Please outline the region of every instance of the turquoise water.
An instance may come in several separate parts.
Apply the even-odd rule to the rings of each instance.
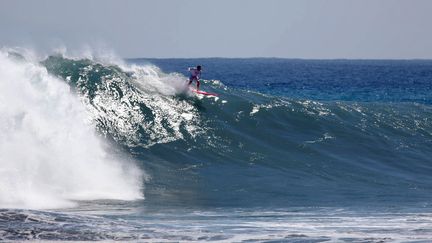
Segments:
[[[139,185],[142,198],[124,195],[109,187],[97,186],[111,193],[95,198],[82,195],[82,189],[71,184],[54,191],[74,190],[74,194],[61,198],[76,203],[71,207],[62,206],[51,208],[24,207],[0,210],[1,239],[86,240],[201,241],[250,242],[274,241],[303,242],[365,242],[426,241],[432,238],[430,229],[432,156],[432,107],[432,61],[420,61],[243,59],[134,59],[119,63],[108,63],[96,60],[52,56],[40,61],[40,68],[69,86],[84,106],[92,125],[109,150],[108,156],[120,157],[123,165],[133,164],[141,174],[132,184]],[[187,67],[198,64],[204,67],[202,90],[218,93],[220,97],[203,97],[189,93],[184,85],[187,75]],[[48,131],[44,139],[51,139]],[[125,178],[136,177],[125,173]],[[127,180],[119,176],[120,183]]]

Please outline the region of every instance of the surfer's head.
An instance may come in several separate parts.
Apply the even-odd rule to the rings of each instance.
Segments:
[[[200,71],[201,70],[201,66],[199,64],[196,68],[198,68],[196,69]]]

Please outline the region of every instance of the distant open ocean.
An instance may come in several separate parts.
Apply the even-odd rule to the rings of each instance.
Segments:
[[[2,50],[0,54],[0,241],[40,240],[75,240],[84,241],[107,240],[155,242],[432,242],[432,60],[312,60],[259,58],[237,59],[216,58],[198,59],[135,59],[119,60],[54,55],[35,60],[22,53]],[[195,95],[186,87],[187,67],[203,66],[201,90],[218,93],[219,97]]]

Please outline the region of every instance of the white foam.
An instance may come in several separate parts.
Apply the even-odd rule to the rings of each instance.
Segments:
[[[136,85],[142,90],[144,90],[147,92],[154,92],[159,93],[165,95],[174,95],[182,93],[187,93],[188,89],[188,83],[186,77],[178,73],[171,73],[167,74],[162,72],[159,68],[153,65],[145,65],[141,66],[137,65],[131,65],[130,67],[122,66],[122,69],[128,71],[132,71],[135,78],[134,80]]]
[[[121,58],[111,49],[102,45],[84,45],[79,48],[75,49],[69,49],[65,46],[60,46],[52,50],[52,52],[68,59],[77,60],[88,59],[100,63],[108,65],[118,65],[124,66],[126,65],[123,59]],[[51,55],[53,53],[47,52]],[[41,59],[42,55],[39,55]]]
[[[174,73],[170,74],[166,74],[156,67],[151,65],[136,66],[138,65],[126,66],[118,64],[122,70],[132,75],[130,79],[107,76],[103,78],[108,86],[112,83],[120,89],[124,95],[121,100],[111,93],[109,89],[99,89],[91,99],[84,94],[81,96],[92,119],[96,122],[101,119],[105,121],[106,127],[111,133],[116,135],[115,139],[129,146],[137,146],[148,147],[158,144],[171,142],[180,139],[184,139],[189,136],[194,137],[204,132],[206,128],[202,125],[199,113],[194,106],[187,99],[179,99],[174,96],[177,94],[187,92],[184,89],[188,90],[186,79],[183,75]],[[144,112],[138,104],[141,104],[147,108]],[[151,115],[145,112],[151,111]],[[151,116],[151,121],[147,120]]]
[[[4,51],[0,51],[0,207],[7,208],[56,208],[73,206],[75,200],[111,199],[130,200],[142,198],[142,173],[131,163],[114,159],[111,155],[107,154],[103,144],[94,132],[82,104],[70,91],[66,83],[49,75],[45,68],[31,62],[15,61],[8,57]]]

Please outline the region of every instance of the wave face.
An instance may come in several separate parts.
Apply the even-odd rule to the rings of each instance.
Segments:
[[[11,55],[4,51],[0,51],[0,201],[0,208],[56,208],[73,206],[77,200],[111,199],[132,200],[142,198],[142,176],[140,170],[130,162],[124,160],[112,153],[107,152],[108,146],[101,141],[89,121],[85,108],[66,83],[48,74],[46,68],[38,64],[27,61],[21,56],[17,54]]]
[[[60,56],[52,56],[43,62],[49,71],[67,81],[77,92],[93,117],[99,130],[125,145],[132,147],[136,146],[147,147],[157,144],[166,143],[180,139],[185,139],[186,135],[192,139],[203,130],[200,125],[199,115],[195,107],[186,101],[172,98],[172,96],[184,92],[187,88],[183,78],[175,74],[164,74],[155,66],[134,66],[122,68],[116,65],[108,65],[87,59],[81,60],[66,59]]]
[[[219,70],[223,81],[211,80],[204,81],[203,89],[220,94],[219,98],[209,97],[198,97],[187,92],[184,75],[174,72],[164,73],[156,66],[137,61],[127,64],[108,64],[88,59],[72,59],[61,56],[51,56],[42,62],[50,73],[66,81],[79,94],[99,132],[116,142],[130,152],[141,164],[152,178],[146,185],[146,203],[165,204],[181,204],[207,206],[320,205],[378,203],[420,203],[430,201],[432,185],[430,178],[432,170],[430,144],[432,140],[431,108],[428,102],[416,103],[419,97],[430,97],[428,91],[421,93],[410,101],[400,100],[395,102],[395,96],[383,96],[375,100],[370,95],[333,100],[330,95],[325,99],[310,99],[292,96],[279,90],[279,96],[269,95],[274,85],[264,92],[262,85],[258,88],[243,87],[239,89],[238,84],[223,84],[225,76],[233,75]],[[250,74],[249,65],[237,65],[236,69]],[[191,60],[178,60],[179,66],[186,68]],[[418,75],[420,81],[424,85],[424,77]],[[367,64],[364,71],[371,75]],[[172,62],[167,68],[173,68]]]

